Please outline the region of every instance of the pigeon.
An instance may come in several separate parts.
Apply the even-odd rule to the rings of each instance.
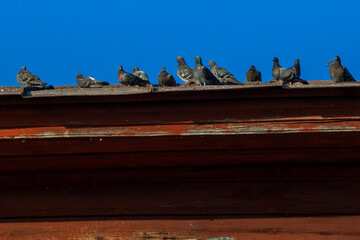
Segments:
[[[149,82],[145,81],[134,75],[130,73],[128,73],[124,71],[122,66],[119,66],[118,71],[118,81],[122,84],[128,86],[145,86],[149,84]]]
[[[295,75],[295,77],[300,78],[301,73],[300,68],[299,59],[295,59],[295,61],[293,67],[289,68],[289,70],[291,70]]]
[[[103,82],[95,79],[91,77],[82,77],[84,76],[80,73],[79,72],[76,76],[77,82],[80,88],[100,87],[101,87],[105,85],[109,85],[109,83],[107,82]]]
[[[282,81],[283,86],[285,84],[291,83],[300,82],[304,84],[308,84],[308,82],[299,78],[297,78],[294,72],[289,69],[284,68],[280,66],[279,61],[277,57],[274,57],[273,59],[274,63],[272,71],[272,76],[275,78],[269,82],[271,83],[281,81]]]
[[[133,70],[133,75],[134,75],[145,81],[148,81],[146,82],[150,83],[148,77],[148,76],[144,71],[140,71],[138,67],[134,67]]]
[[[216,61],[211,60],[210,62],[209,60],[208,66],[210,66],[210,70],[213,75],[217,77],[218,80],[224,84],[229,85],[242,85],[242,83],[237,80],[229,71],[219,66],[214,62]]]
[[[47,83],[41,81],[39,77],[38,77],[34,74],[28,71],[27,71],[25,66],[22,66],[21,69],[22,70],[18,72],[16,78],[17,82],[24,86],[25,87],[37,87],[44,88],[45,85],[47,85]]]
[[[183,57],[182,56],[178,56],[176,60],[178,63],[177,74],[180,79],[186,83],[185,86],[190,86],[191,83],[196,83],[200,85],[200,83],[194,78],[194,74],[192,69],[187,65]]]
[[[344,82],[356,82],[356,81],[350,73],[346,67],[341,65],[341,61],[339,56],[335,56],[334,62],[328,62],[327,66],[329,66],[329,73],[331,78],[335,83]]]
[[[250,67],[250,69],[245,75],[247,83],[248,82],[253,82],[260,81],[260,82],[262,81],[261,72],[257,70],[256,69],[252,64]]]
[[[166,68],[164,67],[162,67],[160,74],[158,76],[158,81],[161,87],[162,86],[176,86],[176,83],[174,77],[170,74],[166,72]]]
[[[195,63],[194,72],[194,76],[196,80],[201,84],[199,85],[222,85],[222,83],[215,77],[211,71],[202,64],[202,61],[200,56],[196,56],[194,59]]]

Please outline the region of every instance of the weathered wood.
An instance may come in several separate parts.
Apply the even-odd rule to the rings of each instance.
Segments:
[[[67,218],[53,219],[38,219],[33,221],[26,219],[20,221],[6,220],[0,226],[0,239],[5,240],[32,240],[36,239],[43,240],[47,239],[58,240],[139,240],[144,239],[163,240],[167,239],[176,240],[250,240],[258,239],[277,240],[302,240],[306,239],[317,240],[358,240],[360,233],[359,227],[360,216],[338,217],[327,217],[296,217],[292,218],[280,217],[273,218],[263,217],[237,218],[221,217],[212,219],[194,218],[187,219],[161,218],[106,218],[88,219],[80,218],[69,221]]]
[[[169,182],[155,183],[147,183],[145,178],[143,183],[132,183],[81,185],[0,188],[0,218],[20,217],[83,216],[114,216],[139,215],[143,216],[162,215],[218,215],[281,214],[309,215],[316,214],[360,214],[360,182],[316,182],[243,182],[173,183]]]
[[[165,182],[170,183],[203,183],[207,184],[216,183],[275,182],[360,182],[360,165],[281,165],[254,165],[232,166],[212,166],[182,167],[161,167],[143,168],[139,167],[123,168],[100,168],[76,170],[72,169],[61,170],[61,167],[55,170],[31,171],[2,172],[0,175],[0,187],[4,188],[9,187],[48,186],[75,185],[92,185],[100,184],[104,185],[125,184],[155,183],[160,184]]]
[[[359,117],[359,114],[353,110],[360,107],[360,101],[358,97],[348,97],[344,98],[325,97],[291,98],[286,99],[276,98],[270,100],[265,98],[251,99],[233,99],[225,100],[221,99],[199,100],[195,102],[185,100],[156,102],[150,101],[141,102],[121,103],[112,102],[94,103],[85,102],[81,103],[76,103],[76,98],[67,98],[64,103],[54,104],[33,104],[30,108],[28,104],[12,105],[0,105],[0,112],[7,118],[0,118],[0,128],[7,128],[38,127],[61,126],[73,127],[102,126],[128,126],[187,123],[199,124],[210,123],[228,123],[248,120],[265,119],[272,119],[291,118],[289,119],[299,118],[300,121],[307,118],[317,118],[318,121],[322,121],[322,117],[326,121],[340,117]]]
[[[52,90],[31,92],[25,96],[19,92],[0,95],[0,129],[0,240],[16,236],[14,239],[113,239],[207,239],[224,237],[240,239],[305,239],[356,239],[358,216],[339,217],[345,215],[360,215],[360,130],[359,120],[360,88],[357,84],[294,86],[286,88],[276,85],[173,88],[131,88],[112,86],[102,89],[56,88]],[[297,216],[322,215],[316,218],[301,218]],[[127,216],[143,216],[140,218],[123,219]],[[30,219],[13,221],[8,218],[25,218]],[[277,217],[291,214],[294,218]],[[80,216],[93,218],[76,218]]]

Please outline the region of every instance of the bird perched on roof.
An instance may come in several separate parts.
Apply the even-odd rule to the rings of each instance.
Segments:
[[[158,81],[161,86],[176,86],[176,83],[174,77],[170,74],[166,72],[166,68],[164,67],[162,67],[161,71],[158,76]]]
[[[331,78],[335,83],[344,82],[356,82],[356,81],[350,73],[346,67],[341,65],[341,61],[339,56],[335,56],[334,62],[328,62],[327,66],[329,66],[329,73]]]
[[[138,67],[134,67],[133,70],[133,75],[134,75],[145,81],[148,81],[146,82],[150,83],[148,77],[148,76],[144,71],[140,71]]]
[[[245,73],[246,80],[247,82],[251,82],[262,81],[261,72],[257,70],[256,70],[255,66],[251,65],[249,71]]]
[[[176,60],[178,63],[177,74],[180,79],[185,82],[185,86],[188,86],[192,83],[196,83],[200,85],[200,83],[195,79],[193,71],[186,63],[183,57],[182,56],[178,56],[176,59]]]
[[[109,83],[107,82],[103,82],[95,79],[91,77],[82,77],[84,76],[80,73],[77,73],[76,76],[77,82],[79,86],[79,87],[84,88],[97,87],[101,87],[105,85],[109,85]]]
[[[304,84],[308,84],[308,82],[299,78],[297,78],[295,73],[289,69],[284,68],[280,66],[279,61],[277,57],[275,57],[273,58],[274,64],[272,70],[272,76],[275,78],[269,82],[273,83],[272,82],[282,81],[282,84],[286,84],[291,83],[300,82]]]
[[[294,65],[290,68],[288,69],[291,70],[295,75],[295,77],[300,78],[301,72],[300,68],[299,59],[295,59]]]
[[[226,85],[242,85],[242,83],[237,80],[234,76],[232,76],[234,75],[224,68],[219,66],[215,63],[216,62],[212,60],[208,62],[208,66],[210,66],[210,70],[213,75],[222,83]]]
[[[194,76],[196,80],[201,84],[199,85],[222,85],[222,84],[212,72],[202,64],[202,60],[200,56],[196,56],[194,59],[195,63],[194,72]]]
[[[39,77],[32,73],[28,71],[27,71],[25,66],[22,66],[20,71],[17,74],[16,78],[17,82],[24,86],[25,87],[39,87],[43,88],[47,83],[41,81]]]
[[[122,84],[128,86],[145,86],[149,84],[148,82],[143,80],[136,76],[130,73],[128,73],[124,71],[122,66],[119,66],[118,71],[118,81]]]

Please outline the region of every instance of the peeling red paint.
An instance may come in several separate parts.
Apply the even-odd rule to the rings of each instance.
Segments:
[[[189,123],[184,124],[162,125],[126,126],[96,127],[86,127],[80,128],[59,126],[55,127],[39,127],[29,128],[7,129],[0,129],[0,139],[15,139],[38,138],[58,138],[81,137],[136,137],[141,136],[145,137],[160,136],[177,136],[202,135],[255,134],[272,134],[289,133],[312,132],[336,132],[352,131],[356,132],[360,130],[360,122],[358,118],[310,118],[308,117],[304,119],[300,118],[258,120],[227,123],[199,124]]]
[[[21,89],[9,89],[0,95],[0,109],[3,116],[0,120],[0,239],[69,239],[76,240],[145,239],[205,239],[209,240],[258,239],[357,239],[360,208],[359,178],[360,130],[360,87],[356,84],[292,86],[287,89],[267,84],[260,86],[227,86],[191,87],[183,90],[179,88],[159,88],[155,89],[114,87],[87,90],[74,87],[57,88],[51,92],[39,91],[23,96]],[[305,217],[316,214],[320,217]]]

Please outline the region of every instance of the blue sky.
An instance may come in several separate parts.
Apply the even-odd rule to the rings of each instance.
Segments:
[[[117,67],[123,64],[125,71],[131,72],[134,65],[147,72],[152,83],[157,83],[157,76],[163,66],[176,78],[177,82],[182,82],[176,75],[177,64],[176,57],[182,55],[190,67],[194,66],[193,57],[200,54],[204,63],[213,60],[230,71],[241,81],[245,81],[244,73],[254,64],[262,73],[264,82],[271,80],[272,57],[277,56],[283,68],[292,66],[295,58],[299,58],[302,69],[302,78],[309,80],[330,79],[326,64],[338,54],[355,78],[360,78],[360,70],[357,59],[360,54],[360,33],[359,29],[360,17],[360,1],[349,1],[317,0],[289,1],[282,0],[264,1],[209,0],[161,1],[77,0],[50,1],[46,0],[3,1],[0,11],[1,50],[0,85],[6,86],[17,85],[16,76],[22,65],[26,65],[28,70],[36,74],[44,81],[54,85],[69,85],[76,84],[75,74],[79,72],[113,84],[117,83]]]

